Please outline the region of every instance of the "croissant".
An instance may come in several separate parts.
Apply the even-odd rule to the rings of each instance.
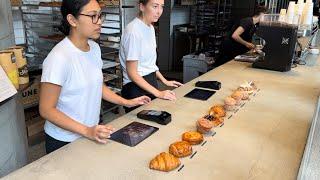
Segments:
[[[153,159],[150,161],[149,168],[151,169],[168,172],[169,171],[176,169],[180,164],[180,160],[171,154],[164,152],[162,152]]]
[[[188,131],[190,132],[185,132],[182,136],[182,140],[185,141],[189,142],[191,145],[195,145],[200,144],[203,140],[203,135],[201,133],[194,131]]]
[[[192,154],[192,147],[189,142],[183,141],[178,141],[180,142],[176,142],[170,145],[169,150],[170,154],[175,155],[173,156],[179,157],[179,158],[188,156]]]

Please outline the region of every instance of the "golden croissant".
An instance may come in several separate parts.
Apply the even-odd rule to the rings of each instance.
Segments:
[[[177,168],[180,164],[180,160],[171,154],[164,152],[162,152],[153,159],[150,161],[149,168],[152,169],[156,170],[163,171],[167,172]]]

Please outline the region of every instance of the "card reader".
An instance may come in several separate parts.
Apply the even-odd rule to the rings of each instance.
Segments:
[[[221,82],[215,81],[200,81],[196,82],[195,86],[198,87],[210,89],[216,90],[220,90],[221,88]]]
[[[142,119],[156,122],[160,124],[165,125],[171,122],[171,114],[167,112],[163,111],[149,110],[144,110],[140,112],[137,115],[138,118]]]

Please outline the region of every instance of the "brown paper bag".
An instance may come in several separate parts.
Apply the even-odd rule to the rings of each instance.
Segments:
[[[15,87],[17,89],[19,89],[19,83],[18,72],[17,67],[14,61],[15,61],[14,57],[12,52],[8,51],[0,51],[0,64],[6,73],[8,77],[12,83]]]
[[[29,80],[28,70],[27,65],[27,61],[25,55],[24,48],[20,46],[13,46],[15,47],[10,47],[8,50],[14,53],[14,54],[16,58],[16,64],[18,69],[19,81],[20,89],[23,89],[28,86]]]

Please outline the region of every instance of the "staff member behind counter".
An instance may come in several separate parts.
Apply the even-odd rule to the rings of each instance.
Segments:
[[[122,96],[126,98],[134,98],[143,95],[151,96],[151,99],[158,98],[169,100],[176,100],[175,92],[168,90],[162,91],[158,90],[157,78],[163,83],[168,86],[174,87],[178,87],[182,85],[181,83],[174,81],[169,81],[163,77],[156,64],[157,55],[156,48],[155,30],[152,23],[157,22],[163,12],[164,0],[139,0],[139,7],[140,11],[139,16],[129,23],[125,29],[122,38],[119,56],[123,73],[123,81],[124,85],[122,89]],[[126,112],[133,110],[133,108],[125,108]]]
[[[255,48],[255,46],[252,42],[252,38],[256,30],[256,26],[260,21],[263,15],[267,12],[267,8],[263,6],[256,6],[253,17],[248,17],[240,20],[240,22],[235,24],[232,28],[229,35],[227,36],[222,45],[221,50],[220,49],[221,54],[216,63],[217,65],[221,65],[231,60],[238,55],[243,54],[249,51],[250,50]]]
[[[96,39],[100,36],[101,25],[106,15],[101,12],[101,8],[96,0],[63,0],[61,10],[63,19],[61,29],[67,37],[65,38],[55,46],[44,61],[43,66],[43,71],[41,79],[40,105],[39,109],[42,117],[47,120],[44,127],[46,135],[46,152],[49,153],[77,139],[82,136],[100,143],[105,143],[114,129],[108,125],[98,125],[100,112],[101,98],[110,102],[130,107],[146,104],[152,100],[146,96],[128,100],[117,95],[107,88],[103,82],[101,53],[99,45],[90,39]]]

